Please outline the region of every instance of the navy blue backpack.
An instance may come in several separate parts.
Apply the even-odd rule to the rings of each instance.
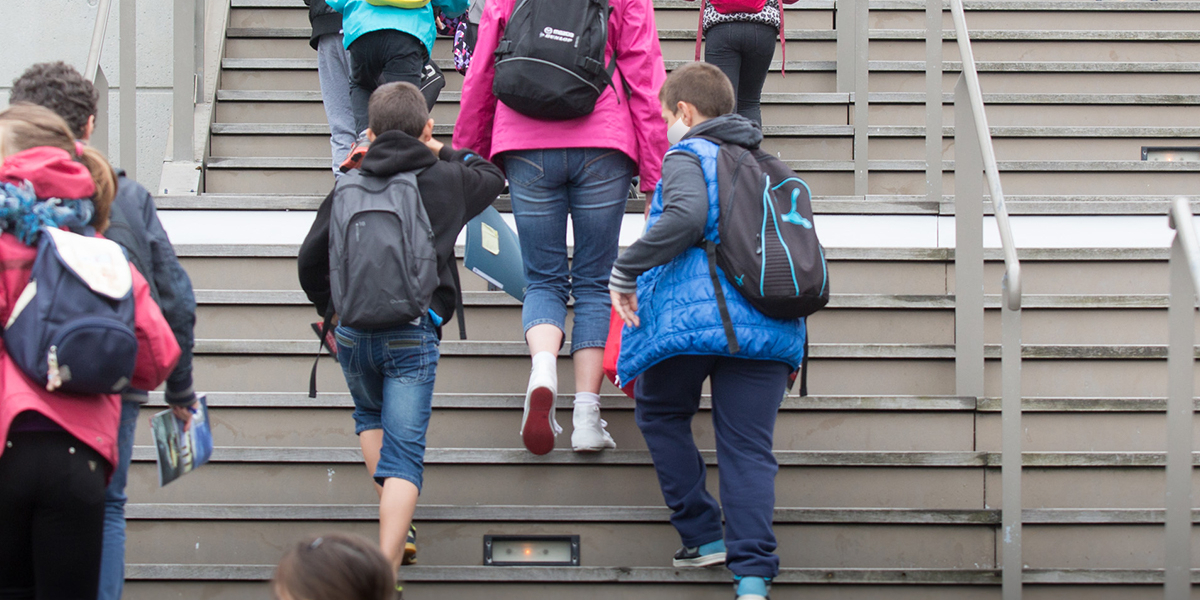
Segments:
[[[4,328],[3,338],[8,353],[23,372],[48,390],[82,394],[108,394],[122,392],[130,383],[137,359],[138,343],[135,331],[135,309],[131,268],[121,248],[114,242],[101,238],[80,235],[55,228],[43,228],[39,236],[38,251],[28,284],[18,299]]]

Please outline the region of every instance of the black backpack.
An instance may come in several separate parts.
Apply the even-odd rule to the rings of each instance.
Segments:
[[[616,65],[616,56],[607,66],[603,63],[608,34],[608,19],[611,9],[608,0],[518,0],[495,52],[495,70],[493,93],[504,104],[516,111],[531,117],[550,120],[567,120],[590,114],[605,87],[612,84]]]
[[[828,271],[824,253],[814,227],[809,187],[785,163],[758,148],[751,149],[706,138],[720,147],[716,159],[719,196],[718,244],[706,239],[704,243],[719,310],[731,353],[737,354],[739,347],[718,274],[717,265],[750,304],[767,316],[779,319],[794,319],[808,316],[824,307],[829,301]],[[806,369],[802,369],[801,395],[806,395]],[[808,357],[806,336],[805,362]]]

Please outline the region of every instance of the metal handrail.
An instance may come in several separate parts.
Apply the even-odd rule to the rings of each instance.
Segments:
[[[1022,488],[1021,307],[1022,290],[1019,261],[1006,208],[977,71],[966,23],[963,0],[949,0],[963,71],[955,88],[955,123],[956,323],[956,380],[957,394],[982,396],[984,388],[983,321],[983,216],[980,171],[984,172],[999,232],[1006,267],[1002,282],[1001,363],[1001,482],[1002,492],[1000,533],[1002,596],[1004,600],[1019,600],[1022,596],[1024,564],[1022,554]],[[927,108],[927,118],[932,122],[933,111]],[[927,14],[927,21],[932,25],[936,19]],[[935,36],[927,35],[927,43],[933,43]],[[927,155],[935,151],[927,147]]]
[[[1175,231],[1181,245],[1196,293],[1200,296],[1200,247],[1193,221],[1193,215],[1189,201],[1184,196],[1175,197],[1170,205],[1169,220],[1169,226]]]
[[[1194,331],[1196,298],[1200,291],[1200,252],[1190,204],[1183,196],[1172,201],[1169,214],[1169,226],[1176,231],[1171,246],[1169,269],[1170,290],[1168,314],[1169,345],[1168,360],[1167,441],[1164,597],[1170,600],[1191,598],[1192,514],[1193,504],[1192,487],[1193,463],[1192,453],[1194,410],[1195,335]]]
[[[99,61],[103,48],[107,25],[111,10],[111,0],[99,0],[96,23],[95,23],[88,56],[83,75],[88,81],[94,81],[99,67]]]
[[[983,155],[984,169],[1002,245],[1005,265],[1005,280],[1004,297],[1005,303],[1010,310],[1019,310],[1021,306],[1021,286],[1020,267],[999,176],[997,163],[985,112],[979,78],[967,29],[963,0],[951,0],[950,3],[962,65],[962,73],[973,110],[974,124]]]

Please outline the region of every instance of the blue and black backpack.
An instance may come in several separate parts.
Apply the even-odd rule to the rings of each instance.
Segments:
[[[138,344],[135,328],[135,308],[131,267],[124,253],[116,243],[102,238],[81,235],[45,226],[39,233],[38,250],[29,281],[19,297],[4,328],[3,337],[7,352],[25,374],[48,390],[82,394],[109,394],[121,392],[130,384],[137,360]]]
[[[721,143],[717,158],[720,215],[718,225],[720,244],[706,242],[711,274],[716,284],[717,264],[750,304],[767,316],[779,319],[794,319],[808,316],[824,307],[829,301],[830,287],[825,255],[814,226],[809,187],[785,163],[758,148],[750,149],[733,144]],[[724,322],[728,320],[724,299],[717,284],[718,300]]]

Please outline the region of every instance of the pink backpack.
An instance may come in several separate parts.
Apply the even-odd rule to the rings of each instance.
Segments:
[[[696,42],[695,57],[696,62],[701,60],[701,46],[703,34],[703,17],[706,4],[710,2],[716,11],[723,14],[744,13],[754,14],[760,12],[764,9],[766,0],[701,0],[699,19]],[[782,62],[781,75],[786,76],[786,47],[783,4],[793,4],[799,0],[781,0],[779,14],[780,19],[779,32],[781,47]]]

